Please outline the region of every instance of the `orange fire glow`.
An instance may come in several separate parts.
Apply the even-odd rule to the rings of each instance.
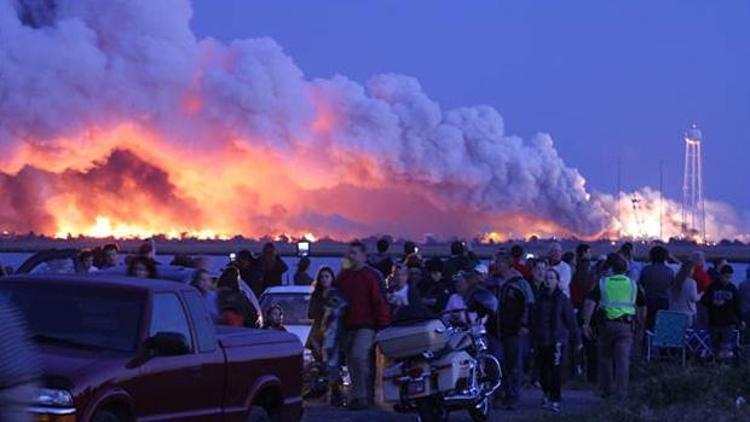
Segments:
[[[17,173],[24,165],[37,167],[57,176],[56,188],[44,201],[43,207],[52,217],[40,228],[43,233],[62,237],[83,235],[93,237],[141,238],[157,235],[172,237],[227,238],[240,234],[254,237],[283,235],[313,239],[312,231],[336,238],[347,238],[384,232],[403,233],[417,238],[436,231],[480,235],[485,240],[502,241],[514,238],[565,236],[576,235],[559,225],[538,217],[516,213],[497,216],[459,207],[447,209],[433,201],[416,186],[390,184],[379,172],[378,166],[367,156],[336,157],[339,166],[332,168],[312,150],[287,156],[242,139],[221,143],[207,150],[162,139],[155,133],[137,125],[128,124],[109,129],[93,128],[77,138],[57,140],[55,148],[31,142],[5,160],[4,167]],[[637,203],[623,197],[616,202],[620,219],[604,232],[590,237],[609,235],[638,238],[656,238],[660,233],[658,204],[651,198],[641,198]],[[674,209],[664,209],[661,230],[664,237],[677,235]],[[313,130],[326,130],[336,118],[320,112],[310,124]],[[134,168],[125,172],[121,167]]]

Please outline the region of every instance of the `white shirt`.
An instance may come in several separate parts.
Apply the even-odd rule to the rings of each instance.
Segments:
[[[572,278],[572,271],[569,265],[565,261],[560,261],[557,265],[550,267],[557,271],[560,277],[560,282],[559,287],[566,296],[570,299],[570,286]]]
[[[409,304],[409,299],[408,301],[409,293],[409,285],[405,284],[402,288],[394,291],[388,295],[388,301],[391,305],[396,306],[405,306]]]

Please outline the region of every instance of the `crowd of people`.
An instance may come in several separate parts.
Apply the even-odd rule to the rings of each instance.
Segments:
[[[388,241],[380,240],[375,253],[368,257],[364,244],[357,242],[351,244],[343,269],[338,275],[326,266],[313,281],[315,286],[309,314],[315,324],[308,345],[333,373],[337,374],[344,358],[352,376],[351,399],[347,407],[354,410],[370,407],[373,399],[374,339],[377,332],[400,318],[441,318],[450,324],[485,324],[491,351],[503,365],[503,387],[494,400],[495,408],[517,409],[524,385],[538,385],[544,393],[543,407],[555,412],[560,412],[563,380],[578,373],[599,384],[601,396],[612,399],[624,399],[627,394],[630,361],[644,348],[644,330],[654,330],[657,312],[664,310],[685,313],[691,327],[710,331],[714,356],[724,359],[731,356],[733,349],[732,335],[750,320],[750,280],[737,287],[731,283],[733,268],[724,260],[718,260],[708,270],[701,252],[679,261],[662,246],[653,246],[647,266],[635,261],[633,244],[627,243],[609,255],[593,257],[590,245],[580,243],[575,251],[565,252],[559,243],[551,243],[543,256],[527,255],[520,245],[497,252],[487,266],[460,241],[451,245],[451,257],[423,259],[415,245],[407,243],[401,255],[388,254]],[[481,288],[498,297],[500,305],[497,313],[481,320],[464,311],[472,295]],[[343,402],[335,384],[330,395],[333,405]],[[332,298],[336,311],[326,311]],[[348,305],[342,313],[340,304],[343,300]],[[340,325],[339,329],[329,329],[333,322]],[[342,318],[332,318],[331,313],[340,313]]]
[[[520,244],[496,252],[486,264],[463,242],[453,242],[449,258],[423,258],[414,242],[406,242],[402,253],[391,253],[388,239],[380,239],[371,255],[363,242],[351,242],[339,272],[328,266],[320,267],[314,277],[309,275],[311,260],[307,257],[300,258],[293,278],[295,285],[313,285],[308,314],[313,323],[307,346],[329,377],[331,404],[358,411],[373,404],[376,366],[375,339],[377,332],[396,320],[440,318],[448,324],[484,324],[491,351],[503,365],[503,385],[492,405],[511,411],[518,407],[524,386],[538,386],[544,392],[543,408],[560,412],[564,380],[579,373],[591,382],[598,382],[603,398],[624,399],[627,395],[630,361],[644,350],[644,332],[654,330],[660,310],[685,314],[690,328],[709,331],[713,355],[719,360],[733,357],[737,331],[750,322],[750,277],[738,287],[731,282],[734,269],[724,259],[715,259],[710,269],[701,251],[677,260],[663,245],[651,248],[646,266],[636,261],[633,244],[627,243],[607,255],[594,257],[590,245],[580,244],[572,251],[565,251],[559,243],[551,242],[541,257],[526,253]],[[192,284],[203,294],[211,314],[218,324],[284,330],[284,308],[272,305],[263,315],[258,299],[267,287],[282,285],[282,275],[289,270],[272,243],[266,243],[258,256],[246,249],[237,253],[215,282],[202,259],[177,256],[171,264],[195,267]],[[143,278],[158,278],[159,268],[153,242],[146,242],[135,255],[126,257],[127,275]],[[94,250],[83,250],[79,257],[82,272],[98,271],[117,265],[119,248],[113,243]],[[471,298],[479,291],[489,292],[499,300],[499,311],[482,319],[466,310]],[[344,400],[339,381],[344,364],[351,375],[351,396]]]

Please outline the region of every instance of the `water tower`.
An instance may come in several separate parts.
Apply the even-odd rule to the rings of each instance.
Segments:
[[[684,134],[685,152],[683,187],[682,222],[682,228],[683,236],[688,237],[692,237],[699,236],[700,239],[705,240],[705,207],[703,191],[702,168],[702,133],[694,123]]]

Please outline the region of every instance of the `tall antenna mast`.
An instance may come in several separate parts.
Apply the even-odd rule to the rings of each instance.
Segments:
[[[664,241],[663,224],[663,195],[664,173],[664,161],[660,159],[659,166],[659,239]]]
[[[703,192],[702,169],[702,133],[694,123],[684,134],[685,150],[685,157],[683,181],[682,225],[683,237],[694,237],[696,234],[701,240],[706,241],[705,224],[705,204]]]
[[[621,236],[621,231],[620,229],[623,225],[621,207],[620,201],[621,202],[622,189],[621,182],[622,184],[621,177],[621,171],[622,163],[620,158],[618,158],[617,165],[617,185],[616,189],[617,191],[617,198],[616,202],[617,210],[617,216],[619,224],[618,229],[618,238],[622,237]]]

